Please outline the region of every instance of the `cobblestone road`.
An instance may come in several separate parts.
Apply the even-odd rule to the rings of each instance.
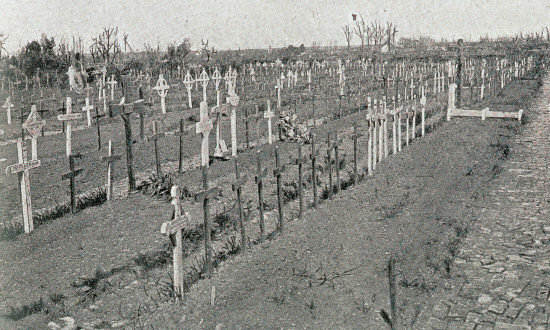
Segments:
[[[529,122],[511,144],[510,158],[502,167],[502,171],[493,183],[494,187],[481,206],[480,217],[472,226],[467,238],[462,243],[460,251],[452,267],[455,286],[436,295],[436,305],[427,307],[420,315],[414,328],[431,329],[550,329],[550,179],[550,78],[546,77],[540,94],[529,109]]]

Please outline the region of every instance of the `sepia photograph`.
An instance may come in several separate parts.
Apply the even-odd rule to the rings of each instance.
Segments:
[[[550,329],[550,0],[210,0],[133,0],[0,0],[0,195],[0,329],[445,329]]]

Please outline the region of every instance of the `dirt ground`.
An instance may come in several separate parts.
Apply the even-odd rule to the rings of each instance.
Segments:
[[[160,224],[169,218],[171,210],[168,204],[138,194],[53,221],[27,236],[20,236],[11,242],[0,242],[2,314],[9,314],[10,309],[44,299],[44,311],[19,320],[1,319],[8,328],[43,328],[48,322],[70,314],[81,326],[96,327],[121,326],[152,326],[156,328],[213,328],[220,324],[224,327],[379,328],[385,326],[378,310],[388,310],[386,263],[390,255],[396,256],[399,283],[398,298],[400,311],[406,321],[413,323],[420,308],[429,302],[430,291],[445,285],[456,246],[467,233],[472,216],[471,208],[482,203],[487,184],[497,175],[508,138],[522,130],[516,121],[455,119],[437,125],[435,130],[379,164],[374,176],[337,195],[314,210],[310,209],[302,221],[290,221],[283,234],[260,245],[255,245],[247,256],[233,256],[220,264],[211,280],[201,280],[191,287],[183,304],[174,304],[164,289],[170,281],[170,258],[150,258],[164,263],[150,267],[137,260],[141,253],[149,256],[166,250],[167,240],[159,234]],[[507,111],[524,107],[529,117],[528,104],[535,94],[538,82],[525,80],[512,83],[502,95],[483,102]],[[227,246],[236,235],[234,226],[219,226],[214,237],[218,251],[228,250]],[[213,179],[220,184],[232,181],[229,163],[218,162],[212,167]],[[201,253],[202,241],[190,239],[185,266],[190,270]],[[351,116],[326,126],[318,134],[334,129],[347,130],[356,117]],[[193,171],[176,180],[185,186],[199,186],[197,172]],[[254,149],[243,155],[244,168],[254,168]],[[200,205],[186,202],[185,208],[197,215],[194,224],[200,224]],[[294,144],[280,144],[285,157],[295,152]],[[274,205],[273,178],[269,182],[268,204]],[[227,203],[228,195],[214,205],[217,210],[232,206]],[[209,304],[212,284],[217,289],[214,307]],[[294,218],[297,203],[290,202],[288,218]],[[252,239],[258,232],[254,220],[249,226]],[[268,216],[268,231],[275,228],[275,217]],[[254,185],[249,183],[244,193],[254,197]],[[81,285],[83,278],[99,280]],[[291,180],[292,172],[285,176],[286,182]],[[146,159],[145,154],[138,154],[137,159]],[[349,141],[346,153],[350,158]]]

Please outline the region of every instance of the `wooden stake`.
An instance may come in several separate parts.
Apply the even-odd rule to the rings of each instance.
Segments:
[[[315,208],[318,204],[318,200],[317,179],[317,173],[316,162],[317,158],[319,155],[319,150],[315,148],[315,133],[311,132],[311,152],[310,157],[312,165],[312,175],[313,189],[314,199],[313,204]]]
[[[257,170],[255,178],[255,182],[258,188],[258,196],[259,206],[260,220],[259,218],[260,226],[260,242],[263,242],[265,239],[265,228],[264,215],[263,192],[263,180],[267,175],[267,169],[262,169],[261,163],[261,159],[262,155],[259,149],[257,155]]]
[[[74,164],[74,157],[73,155],[69,155],[69,167],[70,171],[62,175],[62,180],[64,180],[69,179],[70,183],[70,197],[71,211],[73,214],[76,213],[76,194],[75,177],[82,172],[82,169],[76,169],[75,171]]]
[[[303,218],[304,207],[303,198],[304,183],[303,182],[303,164],[307,162],[307,158],[303,157],[302,152],[302,146],[300,143],[298,146],[298,157],[299,158],[295,159],[295,164],[298,165],[298,183],[299,205],[299,219],[302,220]]]
[[[117,155],[113,155],[112,146],[111,140],[109,140],[108,147],[108,156],[104,156],[100,158],[102,162],[107,162],[107,199],[108,201],[112,199],[112,176],[114,169],[114,162],[121,159],[121,156]]]
[[[235,168],[236,180],[232,184],[232,190],[237,192],[237,200],[239,212],[239,219],[241,230],[241,241],[242,253],[246,253],[248,244],[247,240],[244,220],[244,216],[242,202],[242,194],[241,190],[244,185],[248,180],[248,177],[245,175],[241,177],[239,171],[238,160],[235,156]]]
[[[284,227],[283,203],[282,179],[282,173],[284,173],[286,169],[286,165],[281,165],[280,162],[279,148],[278,145],[275,149],[275,154],[276,166],[273,172],[274,177],[276,177],[277,185],[278,204],[279,220],[278,229],[282,234]]]

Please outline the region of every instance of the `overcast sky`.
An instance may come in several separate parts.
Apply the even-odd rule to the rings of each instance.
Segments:
[[[298,0],[188,0],[172,1],[126,0],[52,0],[48,1],[26,0],[0,0],[0,31],[10,35],[6,47],[10,51],[14,51],[27,42],[39,38],[42,33],[52,36],[70,38],[74,35],[82,37],[87,47],[91,37],[100,32],[103,26],[119,26],[120,34],[127,32],[130,46],[139,51],[147,41],[155,47],[158,40],[163,48],[170,42],[180,41],[187,36],[196,48],[202,38],[209,39],[211,45],[218,49],[281,47],[291,44],[311,46],[314,40],[325,46],[332,40],[345,45],[345,39],[341,29],[344,24],[351,23],[351,13],[362,14],[366,20],[392,21],[397,24],[400,36],[428,35],[438,39],[442,38],[453,39],[460,37],[476,39],[480,36],[493,36],[523,32],[539,31],[546,26],[550,26],[550,0],[374,0],[365,1],[325,0],[302,1]],[[355,36],[353,43],[358,44],[359,40]]]

